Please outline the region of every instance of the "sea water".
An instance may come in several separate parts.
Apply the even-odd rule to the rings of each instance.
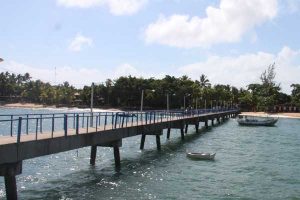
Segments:
[[[234,118],[207,130],[203,129],[197,134],[191,125],[184,141],[180,140],[180,130],[172,130],[170,140],[166,140],[166,132],[161,136],[162,150],[156,151],[155,136],[146,136],[145,150],[139,150],[140,136],[123,139],[123,145],[120,149],[121,161],[121,171],[115,171],[113,153],[111,148],[98,147],[95,167],[89,165],[90,148],[84,148],[36,158],[23,161],[23,173],[17,176],[18,195],[20,199],[158,199],[300,199],[300,119],[280,119],[274,127],[249,127],[239,126]],[[199,161],[191,160],[186,157],[186,151],[203,152],[216,152],[215,161]],[[33,112],[46,113],[51,111],[44,109],[39,110],[23,109],[8,109],[0,108],[2,114],[11,114]],[[5,199],[5,189],[3,177],[0,177],[0,199]]]

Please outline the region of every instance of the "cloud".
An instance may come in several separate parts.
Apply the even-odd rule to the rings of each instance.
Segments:
[[[84,45],[85,46],[91,46],[93,44],[93,40],[90,38],[84,36],[80,34],[77,34],[72,40],[69,45],[68,49],[71,51],[80,52]]]
[[[131,15],[136,13],[141,9],[145,6],[144,5],[149,1],[147,0],[57,0],[57,4],[66,7],[71,7],[88,8],[100,6],[104,6],[108,7],[111,13],[115,15]]]
[[[188,15],[177,15],[175,14],[169,17],[160,16],[158,20],[147,27],[145,31],[145,39],[147,43],[156,43],[176,47],[186,48],[199,47],[208,47],[214,44],[221,43],[230,43],[239,41],[246,32],[263,23],[274,18],[277,14],[277,0],[221,0],[218,8],[210,6],[206,8],[206,17],[202,18],[197,16],[191,17]]]
[[[71,66],[64,66],[53,68],[55,67],[39,66],[31,66],[21,63],[14,61],[7,61],[6,68],[2,67],[1,66],[1,70],[5,71],[9,71],[11,73],[24,74],[28,72],[34,81],[35,80],[39,79],[44,82],[48,82],[52,84],[60,84],[67,81],[72,85],[78,88],[82,88],[85,85],[91,85],[92,82],[99,83],[104,81],[109,78],[113,79],[117,78],[121,76],[126,76],[130,75],[135,76],[141,76],[141,73],[133,66],[127,63],[121,65],[115,68],[110,69],[90,68],[83,67],[81,68],[75,68]]]
[[[89,85],[93,82],[97,82],[100,80],[105,80],[103,76],[103,71],[93,68],[76,68],[69,66],[56,67],[56,68],[52,67],[42,66],[32,66],[17,62],[18,61],[8,61],[7,68],[4,68],[4,70],[7,70],[12,73],[18,73],[23,74],[27,72],[29,73],[33,80],[41,79],[44,82],[48,82],[52,84],[60,84],[67,81],[76,87],[82,87],[84,84]]]
[[[210,56],[204,61],[183,66],[178,68],[178,72],[181,74],[185,74],[197,80],[201,74],[205,74],[213,84],[229,84],[238,87],[245,87],[251,83],[260,82],[259,78],[262,72],[271,64],[275,61],[276,69],[276,75],[275,80],[277,83],[281,83],[282,90],[287,93],[290,93],[290,85],[293,83],[299,83],[300,71],[300,50],[296,51],[284,46],[277,54],[273,54],[264,52],[259,52],[252,54],[246,54],[233,57]]]
[[[121,76],[130,76],[128,75],[135,76],[139,76],[139,74],[136,68],[129,64],[125,63],[126,64],[123,64],[119,66],[115,69],[114,78],[117,78]]]
[[[294,13],[299,11],[300,9],[300,1],[298,0],[284,0],[282,3],[284,8],[291,13]]]

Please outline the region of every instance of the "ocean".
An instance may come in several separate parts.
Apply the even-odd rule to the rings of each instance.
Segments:
[[[180,130],[172,130],[170,140],[166,140],[166,132],[161,136],[162,150],[156,151],[155,136],[146,136],[145,150],[139,150],[140,136],[131,137],[123,140],[123,145],[120,149],[121,161],[121,170],[115,172],[113,152],[111,148],[98,147],[95,167],[89,165],[90,151],[89,147],[23,161],[23,173],[17,176],[18,195],[20,199],[156,199],[273,199],[300,199],[300,119],[285,119],[281,118],[274,127],[249,127],[239,126],[234,118],[207,130],[203,128],[198,133],[190,126],[184,141],[180,140]],[[186,151],[205,152],[216,152],[215,161],[199,161],[191,160],[186,157]],[[0,108],[1,114],[61,112],[65,112],[70,110],[24,109],[14,109]],[[4,177],[0,177],[0,199],[5,199]],[[4,127],[0,125],[0,134],[5,135]]]

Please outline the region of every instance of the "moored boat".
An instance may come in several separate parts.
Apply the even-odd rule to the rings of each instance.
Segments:
[[[192,159],[207,160],[214,160],[216,153],[210,154],[212,153],[200,153],[190,152],[186,152],[187,157]]]
[[[239,124],[239,125],[256,126],[273,126],[278,120],[278,118],[267,116],[255,116],[243,115],[239,115],[239,119],[238,117],[237,121]]]

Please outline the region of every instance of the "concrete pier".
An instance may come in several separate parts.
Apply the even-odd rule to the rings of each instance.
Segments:
[[[30,134],[21,134],[22,119],[20,116],[18,134],[15,136],[0,136],[0,176],[4,176],[7,199],[17,199],[17,194],[16,175],[22,174],[22,161],[28,159],[90,146],[91,147],[90,162],[91,166],[96,164],[97,150],[98,147],[112,147],[113,151],[116,169],[120,169],[121,165],[120,150],[124,138],[141,135],[140,149],[144,149],[146,136],[155,136],[157,150],[161,150],[161,142],[160,137],[163,133],[163,129],[167,129],[167,139],[170,139],[171,129],[179,129],[181,138],[183,141],[185,136],[183,132],[187,132],[189,125],[195,126],[196,132],[198,132],[200,122],[204,122],[206,128],[210,127],[207,120],[211,120],[213,126],[215,118],[219,122],[231,116],[237,116],[238,110],[223,110],[221,111],[211,111],[207,113],[193,112],[189,114],[171,113],[165,111],[146,113],[134,113],[112,114],[110,119],[105,114],[105,119],[101,125],[99,117],[94,113],[93,118],[97,120],[92,123],[88,123],[89,117],[79,119],[79,116],[74,114],[74,120],[72,125],[68,124],[68,116],[64,115],[64,129],[62,130],[53,132],[54,128],[52,126],[52,132],[44,132],[41,134],[36,133]],[[90,124],[90,126],[84,128],[79,122]]]

